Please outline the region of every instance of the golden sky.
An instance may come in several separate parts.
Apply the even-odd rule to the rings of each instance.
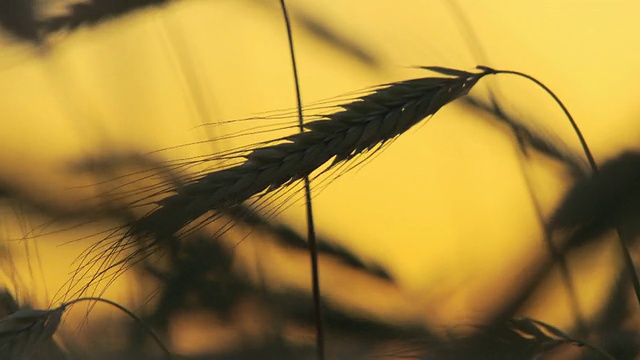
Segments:
[[[88,189],[69,190],[91,181],[68,171],[70,163],[83,156],[105,155],[114,150],[144,153],[248,129],[259,122],[202,127],[201,123],[243,118],[267,111],[290,109],[295,106],[286,32],[275,0],[218,1],[182,0],[158,9],[146,10],[92,27],[54,36],[41,50],[6,37],[0,41],[0,178],[50,202],[70,205],[92,196]],[[314,202],[318,233],[340,243],[366,259],[384,265],[398,281],[399,289],[379,289],[354,275],[346,278],[328,261],[322,276],[327,296],[355,311],[412,321],[417,318],[435,326],[481,322],[541,257],[546,256],[541,229],[526,182],[528,176],[547,217],[569,184],[566,169],[539,156],[524,161],[510,132],[486,117],[454,105],[441,110],[426,125],[410,130],[366,165],[314,190]],[[365,48],[379,60],[379,66],[368,65],[326,44],[297,22],[294,31],[303,100],[308,104],[385,82],[432,75],[410,66],[435,65],[471,69],[481,61],[491,67],[524,71],[544,82],[562,99],[577,120],[599,163],[636,144],[640,133],[635,117],[640,115],[635,87],[640,73],[640,50],[637,45],[639,3],[635,1],[457,1],[465,19],[444,1],[294,0],[288,2],[293,13],[311,15]],[[544,133],[555,134],[580,155],[579,143],[557,105],[531,83],[507,75],[482,81],[497,92],[508,110]],[[618,268],[618,248],[607,242],[573,259],[581,303],[587,311],[596,311]],[[71,232],[38,239],[49,298],[66,278],[73,259],[87,243],[59,246],[80,234]],[[294,287],[308,287],[304,258],[289,258],[274,248],[261,260],[271,281]],[[563,327],[572,324],[561,282],[555,281],[531,304],[529,314]],[[275,136],[272,132],[261,137],[238,138],[161,152],[157,156],[171,159],[223,149]],[[303,207],[295,202],[278,219],[304,232]],[[3,220],[6,233],[15,238],[23,233],[20,221]],[[129,285],[111,288],[114,297],[131,302]],[[378,292],[373,301],[346,290],[361,285],[361,291]],[[237,245],[249,254],[256,242]],[[464,22],[473,29],[475,39],[467,36]],[[476,94],[486,94],[486,85],[479,85]],[[41,279],[32,285],[43,289]],[[41,294],[38,301],[48,303]]]

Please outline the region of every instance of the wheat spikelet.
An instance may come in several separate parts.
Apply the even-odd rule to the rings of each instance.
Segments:
[[[255,149],[246,156],[246,161],[239,165],[207,174],[176,190],[176,194],[159,201],[159,207],[134,224],[130,233],[138,236],[155,235],[161,237],[171,236],[185,226],[210,210],[223,210],[237,205],[255,196],[260,196],[304,178],[333,159],[329,167],[345,162],[367,151],[372,150],[403,133],[422,120],[434,114],[443,106],[466,94],[488,71],[474,73],[437,67],[424,67],[447,77],[429,77],[396,82],[380,86],[376,90],[349,103],[339,106],[342,110],[305,124],[307,131],[276,140],[270,145]]]
[[[0,358],[9,360],[28,359],[46,345],[57,329],[60,323],[65,307],[61,307],[51,310],[21,309],[13,313],[4,319],[0,320]]]

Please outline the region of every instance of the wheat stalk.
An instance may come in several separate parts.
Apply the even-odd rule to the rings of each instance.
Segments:
[[[310,182],[309,175],[303,177],[305,200],[305,208],[307,228],[307,239],[309,246],[310,263],[311,267],[311,283],[313,299],[316,330],[316,355],[318,360],[325,360],[324,320],[323,321],[318,258],[317,240],[315,230]],[[295,85],[296,102],[298,115],[299,134],[304,134],[305,130],[299,78],[293,40],[292,29],[285,0],[280,0],[280,5],[285,23],[289,45],[289,50],[291,58],[293,77]]]

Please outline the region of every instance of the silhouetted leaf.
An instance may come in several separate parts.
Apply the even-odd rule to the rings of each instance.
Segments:
[[[549,222],[549,230],[571,230],[572,232],[566,246],[571,247],[580,246],[596,238],[611,229],[620,226],[637,234],[637,228],[635,224],[640,217],[640,154],[629,152],[621,155],[603,165],[597,174],[579,181],[572,187],[556,210]]]
[[[85,0],[81,1],[61,0],[53,4],[32,0],[1,0],[0,5],[0,26],[20,39],[39,44],[47,34],[63,29],[72,30],[84,25],[91,25],[117,17],[145,7],[162,5],[170,0]],[[56,5],[64,11],[52,12],[46,7]]]
[[[62,29],[74,29],[83,25],[92,25],[145,7],[161,5],[170,0],[90,0],[88,1],[74,4],[68,7],[68,14],[44,20],[41,25],[46,32],[50,32]]]

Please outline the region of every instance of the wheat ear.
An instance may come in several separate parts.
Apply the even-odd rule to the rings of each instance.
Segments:
[[[21,309],[0,320],[0,358],[5,359],[29,359],[34,353],[38,352],[53,335],[59,326],[64,308],[60,307],[52,310]]]
[[[342,110],[305,124],[305,132],[278,139],[271,145],[255,149],[246,156],[246,161],[239,165],[207,174],[176,190],[176,194],[159,201],[159,207],[145,216],[133,225],[130,233],[138,236],[153,235],[164,237],[171,236],[183,227],[210,210],[220,210],[237,205],[255,196],[267,193],[302,179],[333,159],[330,168],[368,151],[375,149],[403,133],[424,119],[433,115],[443,106],[466,94],[481,78],[490,73],[485,70],[475,73],[438,67],[425,68],[447,76],[421,78],[391,83],[377,87],[373,92],[344,105],[339,106]]]
[[[45,345],[46,341],[50,340],[59,327],[63,313],[71,306],[79,302],[102,302],[117,308],[132,318],[147,331],[168,359],[172,359],[172,354],[148,325],[124,306],[110,300],[98,297],[84,297],[67,302],[56,308],[51,310],[29,309],[21,309],[14,312],[5,318],[0,320],[0,360],[15,360],[28,359]]]

